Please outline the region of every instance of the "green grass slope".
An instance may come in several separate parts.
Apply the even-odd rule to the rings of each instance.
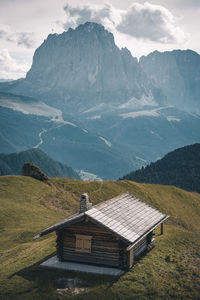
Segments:
[[[110,299],[114,300],[129,299],[198,299],[200,292],[200,235],[199,231],[200,225],[200,194],[188,192],[171,186],[166,186],[134,183],[129,181],[87,182],[72,179],[56,178],[51,180],[54,185],[50,186],[32,178],[20,176],[1,176],[0,181],[0,299],[72,299],[95,300]],[[159,229],[156,233],[155,247],[140,259],[132,269],[120,277],[97,276],[81,273],[58,271],[40,268],[39,263],[44,260],[55,252],[55,232],[34,242],[31,238],[48,226],[77,211],[79,195],[84,192],[88,193],[93,204],[106,200],[125,191],[128,191],[165,213],[171,215],[164,227],[164,236],[159,236]],[[61,283],[68,278],[79,278],[86,283],[78,295],[77,289],[64,289]]]

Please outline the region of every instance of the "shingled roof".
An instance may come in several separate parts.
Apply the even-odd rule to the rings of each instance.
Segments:
[[[125,193],[116,197],[91,207],[90,209],[82,213],[78,213],[73,215],[54,225],[42,231],[36,238],[47,234],[56,230],[59,230],[72,224],[82,220],[86,217],[93,222],[102,226],[109,231],[110,231],[129,244],[133,244],[134,243],[147,234],[160,224],[166,220],[169,216],[166,215],[151,207],[139,199],[135,197],[129,193]]]

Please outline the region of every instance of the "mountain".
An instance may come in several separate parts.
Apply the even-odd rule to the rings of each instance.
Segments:
[[[76,169],[94,174],[103,179],[115,179],[120,177],[149,163],[156,160],[174,149],[185,145],[194,143],[200,140],[200,119],[196,116],[175,110],[174,108],[157,108],[135,112],[118,114],[110,113],[105,114],[99,111],[91,111],[84,114],[84,119],[80,120],[75,119],[68,115],[62,113],[61,110],[56,109],[32,98],[13,95],[6,93],[0,93],[0,152],[6,154],[24,151],[34,147],[42,150],[55,160],[71,166]]]
[[[43,150],[54,159],[70,165],[77,169],[94,174],[103,179],[115,179],[159,159],[172,150],[190,144],[200,142],[199,85],[199,55],[192,51],[155,52],[137,61],[126,48],[119,49],[115,44],[113,35],[98,24],[88,22],[61,34],[51,34],[35,52],[32,65],[25,79],[21,79],[10,82],[0,83],[0,151],[4,153],[18,152],[34,147],[38,147]]]
[[[32,65],[25,78],[17,81],[0,84],[0,90],[6,89],[11,92],[23,95],[38,97],[48,104],[58,108],[63,111],[72,113],[76,115],[102,104],[107,106],[106,110],[121,107],[128,109],[132,108],[136,109],[146,106],[173,106],[187,112],[200,113],[200,105],[199,101],[200,93],[200,55],[192,50],[177,50],[160,53],[162,52],[155,51],[146,56],[142,56],[139,61],[131,55],[130,51],[126,48],[119,49],[115,44],[113,35],[105,29],[102,25],[89,22],[80,25],[75,29],[71,29],[61,34],[50,34],[47,38],[35,52]]]
[[[200,289],[199,285],[200,275],[199,260],[200,238],[200,194],[188,192],[172,186],[167,186],[143,184],[127,181],[86,182],[72,179],[60,178],[54,178],[50,179],[55,188],[42,182],[26,176],[0,176],[0,225],[1,229],[0,240],[0,298],[8,300],[35,299],[51,300],[56,299],[80,299],[84,300],[119,299],[123,300],[138,299],[150,300],[157,299],[199,299]],[[40,263],[55,255],[56,238],[55,234],[33,241],[33,237],[42,230],[77,212],[79,203],[78,202],[81,193],[87,192],[93,205],[109,199],[127,191],[171,217],[164,223],[164,235],[160,236],[160,227],[155,233],[155,240],[153,249],[149,251],[135,264],[133,269],[119,277],[107,276],[41,268]]]
[[[59,177],[80,178],[78,174],[70,167],[52,159],[42,151],[39,149],[29,149],[29,150],[17,153],[7,154],[9,155],[1,154],[0,155],[0,175],[21,175],[22,173],[22,166],[27,162],[32,162],[34,163],[45,172],[48,176],[53,177]]]
[[[101,111],[89,111],[85,116],[84,124],[89,131],[98,130],[99,134],[107,138],[112,144],[116,143],[118,148],[126,159],[128,160],[130,165],[132,164],[136,171],[136,160],[144,166],[153,161],[157,160],[170,151],[188,144],[192,144],[196,142],[200,142],[200,117],[177,109],[173,107],[163,106],[164,107],[145,108],[138,110],[130,109],[130,112],[124,111],[117,114],[105,113]]]
[[[140,62],[141,67],[145,72],[148,77],[152,80],[154,85],[162,91],[166,97],[165,102],[168,105],[173,105],[182,110],[194,112],[199,114],[200,112],[200,67],[200,55],[192,50],[175,50],[167,52],[160,53],[162,52],[155,51],[146,56],[141,57]]]
[[[81,174],[88,172],[105,179],[115,179],[127,172],[131,171],[135,165],[137,169],[141,164],[132,153],[132,161],[131,165],[129,161],[124,155],[117,143],[112,143],[104,136],[86,129],[85,124],[58,109],[57,109],[31,97],[16,95],[0,92],[0,152],[6,154],[23,151],[32,148],[40,148],[52,158],[68,165],[68,164],[81,171]]]
[[[175,150],[167,154],[161,159],[139,170],[133,172],[123,177],[123,179],[132,180],[138,182],[152,183],[156,184],[173,185],[180,187],[187,190],[200,192],[200,144],[195,144],[187,146]]]
[[[71,29],[61,34],[50,34],[48,37],[35,52],[32,65],[24,80],[19,81],[17,86],[12,87],[10,86],[12,93],[37,97],[41,97],[47,103],[63,110],[70,110],[76,113],[85,110],[103,102],[117,105],[126,101],[134,97],[138,99],[146,98],[146,101],[152,104],[155,95],[159,93],[145,74],[136,58],[133,57],[128,49],[124,48],[120,49],[115,44],[113,35],[105,29],[102,25],[94,23],[88,22],[79,26],[75,29]]]

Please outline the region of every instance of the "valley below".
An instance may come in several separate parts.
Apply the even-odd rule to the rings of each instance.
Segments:
[[[6,154],[23,151],[33,148],[41,149],[51,157],[56,160],[69,165],[80,172],[84,172],[91,173],[91,176],[100,178],[104,180],[117,179],[132,171],[140,168],[160,158],[168,152],[180,147],[200,141],[200,118],[197,114],[193,114],[182,111],[170,106],[156,107],[148,107],[137,109],[132,109],[131,113],[129,108],[108,108],[106,112],[104,107],[100,106],[80,114],[66,114],[55,108],[42,103],[38,107],[38,102],[32,98],[2,93],[0,95],[0,117],[1,132],[0,134],[1,152]],[[17,106],[13,105],[17,101]]]

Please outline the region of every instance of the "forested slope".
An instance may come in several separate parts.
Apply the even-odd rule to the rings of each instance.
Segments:
[[[187,190],[200,192],[200,144],[197,143],[192,145],[186,146],[175,150],[167,154],[161,159],[143,168],[124,176],[123,179],[139,182],[159,184],[169,185],[173,185]]]

